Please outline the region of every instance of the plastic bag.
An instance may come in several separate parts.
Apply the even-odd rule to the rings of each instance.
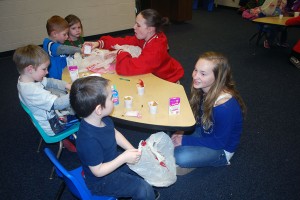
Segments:
[[[278,0],[266,0],[262,6],[261,5],[261,10],[264,15],[268,16],[272,16],[274,13],[277,6]]]
[[[138,163],[134,164],[128,164],[129,168],[134,171],[142,177],[151,185],[158,187],[166,187],[171,185],[176,182],[177,178],[176,173],[176,168],[174,154],[174,146],[170,137],[166,133],[162,132],[157,132],[159,133],[152,134],[146,141],[142,140],[139,144],[139,148],[142,152],[141,158]]]

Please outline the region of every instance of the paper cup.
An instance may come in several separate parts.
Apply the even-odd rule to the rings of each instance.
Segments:
[[[129,109],[132,108],[133,97],[131,96],[125,96],[124,99],[125,104],[125,108]]]
[[[137,86],[138,95],[142,96],[143,94],[144,96],[144,87]]]
[[[300,12],[294,12],[294,17],[298,17]]]
[[[156,114],[157,113],[157,109],[158,105],[155,101],[150,101],[152,102],[148,102],[150,114]]]

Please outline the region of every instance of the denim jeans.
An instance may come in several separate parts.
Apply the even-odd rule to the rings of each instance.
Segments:
[[[101,178],[101,181],[90,183],[87,182],[88,187],[92,192],[93,194],[100,195],[112,196],[117,198],[122,197],[130,197],[134,200],[155,200],[155,195],[152,186],[134,172],[125,164],[116,170],[109,174]]]
[[[216,167],[221,166],[227,165],[228,164],[224,150],[215,150],[207,147],[201,146],[179,146],[175,148],[174,153],[176,164],[180,166],[180,167],[189,168],[194,168],[210,166]],[[194,132],[191,136],[196,138],[197,140],[197,137],[202,137],[200,133],[199,132],[199,128],[196,128]]]

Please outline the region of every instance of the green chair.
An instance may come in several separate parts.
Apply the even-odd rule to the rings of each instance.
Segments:
[[[56,156],[58,160],[60,156],[63,148],[63,144],[62,140],[68,137],[73,134],[74,134],[78,131],[80,122],[77,122],[73,125],[67,129],[53,136],[50,136],[44,131],[35,118],[32,113],[25,104],[20,101],[21,105],[27,114],[29,115],[32,122],[38,131],[40,133],[41,137],[38,147],[37,152],[39,152],[43,139],[45,142],[46,143],[59,143],[59,148]],[[53,177],[54,167],[53,167],[49,178],[52,179]]]

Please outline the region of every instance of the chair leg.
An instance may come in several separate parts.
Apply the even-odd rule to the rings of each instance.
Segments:
[[[66,185],[64,181],[63,180],[56,195],[55,200],[60,200],[63,193]]]
[[[40,148],[43,141],[43,138],[41,137],[38,147],[37,152],[38,154],[40,152]]]
[[[59,159],[62,151],[63,146],[63,142],[61,140],[59,143],[59,148],[56,156],[57,158],[58,159]],[[53,165],[49,179],[53,179],[53,176],[55,167]]]

